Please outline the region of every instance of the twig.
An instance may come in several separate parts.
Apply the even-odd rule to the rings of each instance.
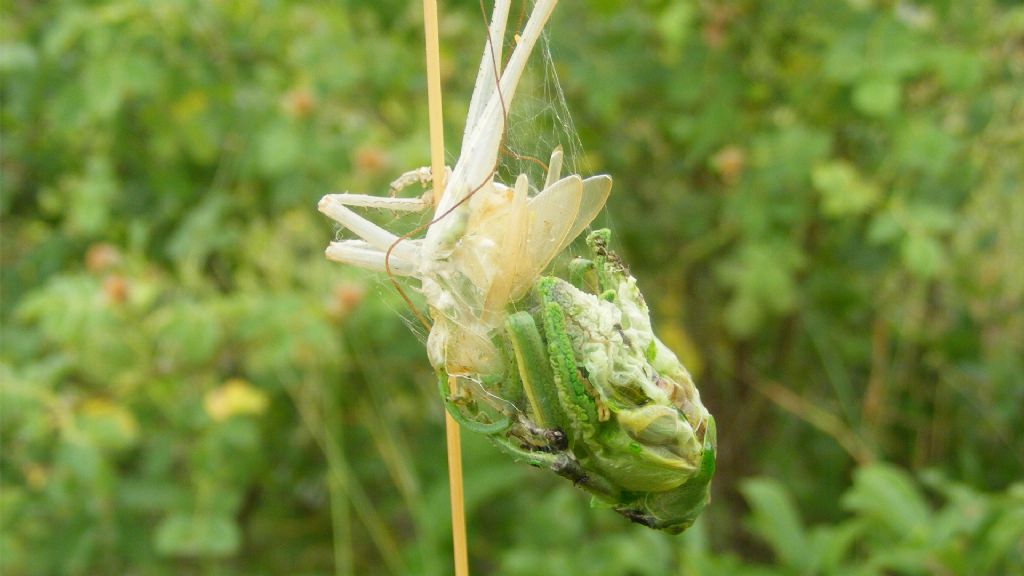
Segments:
[[[782,386],[775,383],[767,383],[755,382],[755,389],[777,405],[833,438],[858,464],[866,464],[876,459],[874,453],[869,445],[836,415]]]

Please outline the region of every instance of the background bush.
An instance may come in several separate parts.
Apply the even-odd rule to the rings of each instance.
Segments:
[[[694,529],[676,539],[627,524],[549,475],[509,462],[478,437],[464,437],[471,557],[476,572],[503,574],[1001,574],[1024,569],[1024,260],[1024,10],[1016,0],[563,1],[549,30],[553,59],[591,169],[617,179],[606,218],[652,305],[657,329],[692,369],[721,432],[713,505]],[[313,207],[321,194],[335,189],[383,193],[392,177],[429,159],[418,2],[69,0],[43,3],[13,0],[0,7],[2,283],[0,566],[6,574],[354,573],[444,574],[450,571],[443,419],[421,343],[400,319],[405,306],[381,278],[325,263],[321,251],[334,229]],[[456,151],[484,29],[476,1],[443,3],[442,42],[449,156]]]

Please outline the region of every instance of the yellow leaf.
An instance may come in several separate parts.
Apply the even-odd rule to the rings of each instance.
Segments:
[[[265,393],[242,379],[230,379],[221,386],[208,392],[204,398],[204,407],[207,413],[213,420],[218,422],[226,420],[236,415],[257,415],[263,413],[266,408],[268,401]]]
[[[124,406],[106,399],[98,398],[92,398],[83,402],[80,408],[78,419],[79,428],[90,440],[94,445],[106,448],[115,449],[125,448],[134,444],[138,437],[139,425],[133,413]]]

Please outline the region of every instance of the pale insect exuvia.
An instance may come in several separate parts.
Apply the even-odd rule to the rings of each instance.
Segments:
[[[540,274],[589,225],[606,203],[612,184],[609,176],[561,176],[562,151],[554,149],[543,186],[533,195],[527,176],[521,174],[510,187],[493,179],[508,109],[529,56],[557,0],[537,0],[504,71],[498,71],[510,0],[497,0],[471,101],[460,156],[435,207],[428,198],[379,197],[353,194],[327,194],[318,205],[321,211],[361,238],[332,242],[326,252],[328,259],[418,279],[433,320],[427,343],[428,356],[437,374],[445,407],[463,426],[489,435],[496,445],[515,457],[556,472],[633,521],[676,534],[689,527],[706,504],[715,463],[716,426],[685,367],[653,333],[646,303],[627,267],[608,249],[609,231],[597,231],[587,236],[592,260],[576,259],[570,269],[573,282]],[[421,212],[433,207],[435,216],[422,239],[403,239],[358,215],[347,206]],[[421,168],[400,176],[392,189],[430,178]]]
[[[611,177],[603,175],[582,180],[578,174],[560,178],[562,153],[558,148],[551,155],[547,177],[539,193],[530,197],[529,179],[522,174],[511,188],[494,180],[493,170],[498,156],[506,114],[530,54],[557,0],[538,1],[498,82],[494,74],[502,59],[501,52],[510,1],[497,1],[471,101],[460,156],[447,181],[441,201],[435,207],[429,198],[401,198],[354,194],[329,194],[319,202],[319,210],[361,238],[332,242],[326,251],[328,259],[384,272],[387,252],[391,249],[387,266],[392,274],[417,278],[434,320],[427,346],[434,367],[444,366],[450,375],[494,373],[500,366],[489,335],[502,324],[505,305],[523,296],[546,266],[589,225],[603,207],[611,188]],[[424,238],[404,240],[355,213],[349,206],[405,211],[424,211],[433,207],[436,221],[428,228]],[[416,169],[396,179],[392,189],[430,178],[427,169]]]

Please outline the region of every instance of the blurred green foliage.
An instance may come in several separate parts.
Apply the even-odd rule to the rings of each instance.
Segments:
[[[689,364],[720,427],[720,459],[712,506],[692,531],[677,539],[627,524],[548,476],[509,462],[478,437],[464,437],[471,555],[476,574],[1000,574],[1024,570],[1024,143],[1024,7],[1014,0],[748,0],[664,1],[563,0],[548,33],[554,62],[590,166],[617,179],[607,216],[654,310],[656,327]],[[71,0],[42,3],[12,0],[0,6],[2,285],[0,567],[5,574],[357,573],[444,574],[450,571],[442,414],[421,344],[400,320],[405,306],[382,279],[325,263],[321,252],[333,229],[313,208],[320,194],[341,189],[384,194],[392,177],[428,161],[418,2]],[[449,151],[456,150],[484,29],[476,1],[443,5],[442,38]]]

